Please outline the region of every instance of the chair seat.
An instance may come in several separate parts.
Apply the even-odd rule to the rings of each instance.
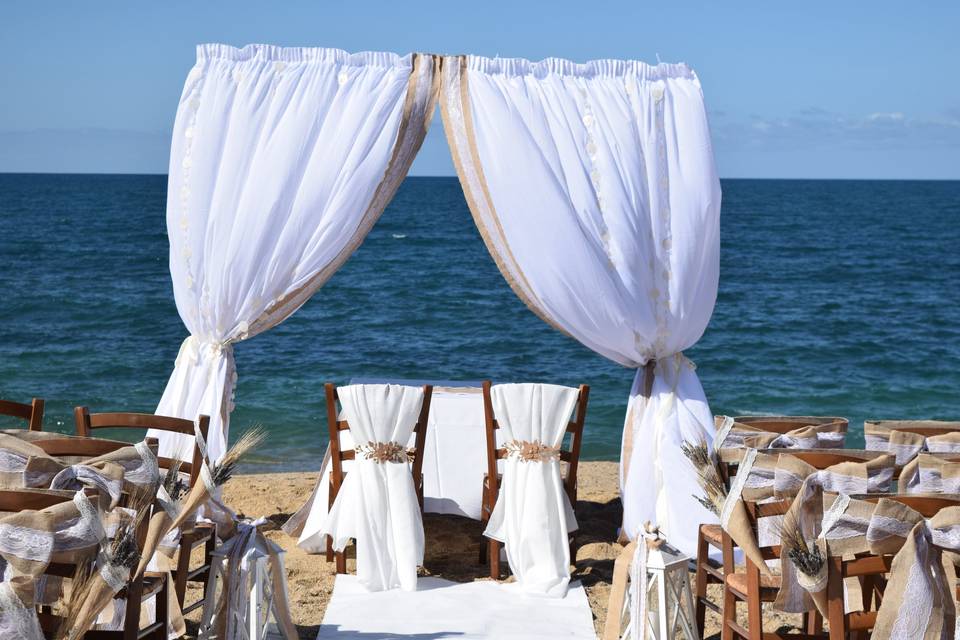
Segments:
[[[781,580],[780,576],[768,576],[761,573],[760,577],[761,599],[768,601],[774,599],[781,585]],[[725,575],[726,584],[742,598],[745,598],[748,590],[748,583],[746,573],[741,572]]]
[[[711,545],[719,548],[722,543],[722,527],[718,524],[702,524],[700,527],[700,532],[704,539],[708,541]]]

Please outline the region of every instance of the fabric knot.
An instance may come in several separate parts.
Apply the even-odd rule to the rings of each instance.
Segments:
[[[540,441],[511,440],[505,443],[505,447],[508,457],[516,457],[522,462],[544,462],[552,460],[559,460],[560,456],[560,448],[548,446]]]
[[[180,366],[189,361],[192,364],[197,364],[202,356],[205,355],[216,358],[231,353],[233,340],[229,339],[221,341],[209,339],[202,339],[193,335],[191,335],[184,339],[176,360],[176,365]]]
[[[407,453],[403,445],[393,441],[383,442],[368,441],[366,444],[355,447],[355,452],[366,460],[370,460],[379,464],[394,463],[402,463],[407,461]]]

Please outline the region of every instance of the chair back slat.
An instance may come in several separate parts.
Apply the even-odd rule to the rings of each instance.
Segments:
[[[28,429],[32,431],[41,431],[44,412],[44,400],[40,398],[33,398],[29,404],[0,399],[0,415],[3,415],[24,420],[27,422]]]
[[[147,430],[151,429],[193,437],[197,428],[205,441],[208,437],[209,423],[209,416],[199,415],[195,426],[193,420],[152,414],[111,412],[91,414],[88,408],[80,406],[74,409],[76,435],[91,438],[95,429],[128,429]],[[182,463],[181,472],[189,474],[190,487],[194,486],[198,478],[203,459],[199,446],[195,441],[191,462]],[[173,461],[169,458],[158,458],[158,464],[163,469],[169,469]]]
[[[738,423],[770,433],[785,433],[808,426],[820,426],[832,424],[838,425],[840,431],[847,432],[848,422],[846,418],[831,416],[736,416],[732,418]]]

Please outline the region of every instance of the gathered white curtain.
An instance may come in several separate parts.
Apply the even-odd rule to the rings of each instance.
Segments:
[[[372,384],[339,387],[338,392],[342,407],[341,418],[347,421],[352,439],[358,445],[355,460],[341,487],[324,523],[322,534],[332,536],[335,550],[342,551],[351,539],[356,539],[357,549],[356,559],[358,581],[371,592],[397,588],[409,591],[416,590],[418,565],[422,564],[424,552],[424,533],[421,513],[406,448],[420,415],[424,396],[424,388],[400,385]],[[376,448],[385,446],[404,451],[393,459],[378,459]]]
[[[441,104],[446,134],[470,209],[491,254],[514,291],[543,319],[610,360],[639,370],[629,400],[621,462],[624,532],[633,538],[646,519],[657,522],[673,544],[690,553],[695,549],[696,524],[716,520],[692,497],[701,491],[679,447],[681,441],[712,440],[713,419],[693,366],[681,353],[700,338],[712,313],[718,285],[720,192],[700,83],[688,66],[605,60],[582,64],[553,59],[535,62],[462,56],[444,58]],[[649,363],[654,375],[651,396],[645,399],[643,367]]]
[[[239,49],[216,44],[198,46],[197,61],[187,78],[174,124],[168,187],[167,222],[170,247],[170,268],[178,311],[190,335],[183,343],[156,413],[193,419],[202,414],[210,415],[209,454],[215,460],[225,453],[236,373],[232,344],[267,330],[289,316],[320,288],[357,248],[399,186],[421,144],[433,112],[438,88],[437,59],[424,54],[349,53],[334,49],[282,48],[256,44]],[[193,440],[165,433],[150,433],[161,440],[161,455],[190,455]]]
[[[508,455],[504,462],[499,495],[484,535],[503,542],[510,567],[522,592],[562,598],[566,593],[569,581],[570,548],[567,534],[577,528],[575,516],[562,482],[559,455],[542,455],[535,459],[527,459],[522,454],[522,443],[545,446],[548,450],[559,450],[579,395],[579,389],[547,384],[504,384],[491,387],[491,401],[503,441],[507,445]]]

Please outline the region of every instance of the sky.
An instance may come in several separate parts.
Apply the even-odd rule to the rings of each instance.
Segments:
[[[241,1],[68,3],[33,0],[0,7],[0,172],[73,172],[166,173],[170,132],[183,82],[194,61],[196,43],[221,42],[239,46],[251,43],[407,52],[461,53],[534,59],[557,56],[581,62],[602,57],[688,63],[696,70],[704,88],[718,167],[722,177],[788,178],[960,179],[960,2],[729,2],[565,1],[484,0],[480,2]],[[454,175],[438,116],[411,173],[417,175]]]

